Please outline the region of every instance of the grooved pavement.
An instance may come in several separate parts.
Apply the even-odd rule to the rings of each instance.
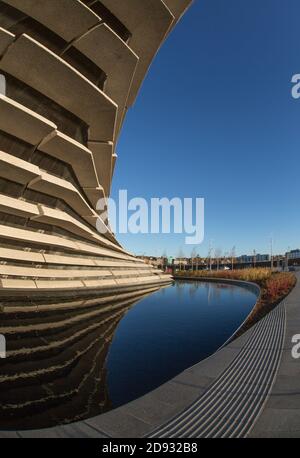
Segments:
[[[275,377],[280,358],[285,326],[285,310],[282,304],[260,321],[246,343],[232,362],[199,399],[182,413],[162,427],[155,431],[150,437],[165,437],[169,438],[190,437],[244,437],[249,432],[258,416],[269,393]]]

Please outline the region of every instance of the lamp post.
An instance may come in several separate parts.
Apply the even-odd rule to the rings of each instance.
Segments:
[[[270,244],[271,246],[270,245],[271,251],[271,271],[273,271],[273,237],[271,236]]]

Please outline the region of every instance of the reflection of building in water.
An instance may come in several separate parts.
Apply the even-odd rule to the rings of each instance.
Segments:
[[[49,302],[37,303],[32,301],[15,303],[10,302],[2,303],[1,323],[0,332],[7,337],[7,360],[0,360],[0,429],[17,429],[40,428],[72,422],[97,415],[111,408],[106,381],[106,372],[105,363],[109,348],[116,329],[120,321],[129,308],[138,300],[156,289],[152,288],[142,293],[128,293],[97,299],[93,298],[66,302]]]

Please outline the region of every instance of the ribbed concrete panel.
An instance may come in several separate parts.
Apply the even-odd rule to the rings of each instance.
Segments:
[[[99,89],[75,69],[62,59],[32,38],[24,34],[11,45],[0,62],[0,70],[4,71],[30,86],[34,87],[37,91],[46,96],[82,120],[90,126],[91,138],[97,140],[109,141],[114,139],[114,133],[117,109],[116,104],[110,99]]]
[[[192,1],[188,0],[163,0],[166,5],[175,17],[176,20],[178,20],[190,5]]]
[[[106,196],[110,195],[111,179],[112,175],[113,159],[113,143],[101,143],[89,142],[89,147],[93,154],[95,165],[99,179],[102,184]]]
[[[15,37],[14,34],[13,34],[6,30],[0,27],[0,56],[6,51],[8,47],[13,41]]]
[[[38,206],[21,200],[12,198],[2,194],[0,194],[0,212],[2,212],[30,219],[39,215]]]
[[[18,103],[1,94],[0,95],[0,130],[27,142],[33,145],[38,145],[43,139],[56,130],[56,125],[50,121]]]
[[[8,179],[8,180],[13,176],[15,182],[20,183],[24,185],[27,184],[36,178],[40,176],[41,171],[38,167],[21,159],[17,158],[10,154],[0,151],[0,177]]]
[[[28,188],[43,193],[62,199],[68,203],[70,207],[77,211],[80,216],[93,215],[93,210],[84,199],[78,191],[71,183],[67,181],[44,172],[42,172],[39,176],[28,184]]]
[[[83,217],[90,225],[94,217],[96,226],[97,215],[82,198],[79,192],[75,189],[73,185],[63,180],[59,180],[57,177],[45,174],[38,167],[11,155],[0,151],[0,177],[9,180],[13,177],[15,182],[23,184],[26,188],[50,192],[51,182],[53,186],[53,180],[58,188],[50,193],[54,196],[60,197],[80,214],[81,209],[85,215],[88,210],[90,219],[84,216]],[[56,219],[60,226],[68,229],[76,225],[76,233],[80,232],[82,235],[82,230],[77,229],[85,227],[81,223],[64,212],[42,206],[40,206],[40,211],[43,213],[34,219],[49,223],[49,211],[52,215],[52,220]],[[84,232],[89,234],[89,238],[102,240],[103,238],[86,227]],[[47,184],[46,187],[40,183],[45,183],[45,179]],[[22,205],[25,205],[24,200],[22,200]],[[18,202],[15,198],[14,200]]]
[[[99,200],[104,198],[105,196],[104,190],[102,186],[100,186],[96,188],[90,188],[84,187],[82,188],[87,196],[89,201],[92,205],[94,209],[95,207],[96,209],[97,203]]]
[[[174,17],[163,1],[159,0],[129,0],[122,2],[118,0],[102,0],[101,2],[124,24],[131,33],[129,44],[132,49],[139,57],[139,62],[132,85],[127,105],[131,107],[136,97],[138,91],[148,69],[157,51],[174,21]]]
[[[124,41],[119,38],[106,24],[102,24],[92,30],[74,43],[74,46],[88,57],[96,64],[106,72],[107,76],[107,82],[105,86],[105,92],[110,97],[118,104],[118,113],[116,131],[119,132],[131,85],[138,64],[139,58]],[[104,47],[101,46],[102,43],[106,43]],[[100,46],[95,46],[96,42]]]
[[[0,256],[1,260],[7,260],[20,261],[34,263],[43,263],[44,261],[43,255],[40,253],[29,252],[24,250],[20,250],[5,248],[0,248]]]
[[[99,183],[95,168],[94,160],[91,151],[83,145],[57,130],[54,135],[47,139],[39,146],[39,150],[59,159],[71,165],[79,181],[83,187],[91,188],[98,187]]]
[[[60,210],[54,209],[40,205],[38,207],[39,211],[38,215],[30,218],[35,221],[64,229],[70,233],[70,238],[74,234],[94,242],[97,241],[102,241],[105,245],[104,239],[102,238],[96,233],[73,217]]]
[[[76,8],[73,8],[69,0],[56,0],[55,4],[58,16],[54,17],[51,14],[53,7],[48,0],[7,0],[6,3],[29,15],[62,38],[66,41],[65,50],[71,45],[80,51],[92,61],[107,74],[108,78],[106,84],[105,91],[119,106],[117,125],[117,131],[119,131],[123,113],[131,84],[139,58],[125,42],[106,24],[100,21],[102,19],[80,2],[76,2]],[[81,24],[77,19],[81,17]],[[94,46],[96,42],[99,46]],[[62,51],[61,56],[65,53]],[[68,22],[66,27],[66,19]]]
[[[121,247],[108,227],[108,222],[100,219],[97,208],[98,200],[109,197],[116,160],[116,142],[128,108],[133,102],[152,60],[168,33],[191,2],[187,0],[101,0],[3,0],[0,4],[0,74],[1,78],[0,117],[0,295],[42,295],[48,292],[52,295],[89,294],[93,292],[118,295],[151,289],[170,282],[170,277],[139,261]],[[106,230],[104,234],[97,231],[99,226]]]
[[[50,29],[55,31],[60,35],[68,42],[70,42],[78,37],[80,37],[99,22],[99,17],[88,8],[79,0],[51,0],[49,3],[49,0],[1,0],[5,3],[17,9],[26,15],[35,19]]]

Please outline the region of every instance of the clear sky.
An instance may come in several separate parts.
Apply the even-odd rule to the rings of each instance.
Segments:
[[[118,147],[118,160],[113,183],[112,197],[116,197],[118,189],[128,189],[128,197],[205,197],[205,241],[195,249],[201,256],[206,256],[210,239],[213,246],[227,252],[235,245],[238,254],[256,252],[267,253],[270,249],[270,238],[273,233],[275,254],[300,247],[300,201],[300,101],[291,97],[291,77],[300,71],[299,0],[195,0],[194,4],[182,19],[160,50],[147,76],[135,105],[128,113]],[[192,246],[184,244],[184,235],[139,235],[118,235],[124,247],[137,254],[161,255],[164,251],[176,256],[181,248],[186,255],[190,254]]]

